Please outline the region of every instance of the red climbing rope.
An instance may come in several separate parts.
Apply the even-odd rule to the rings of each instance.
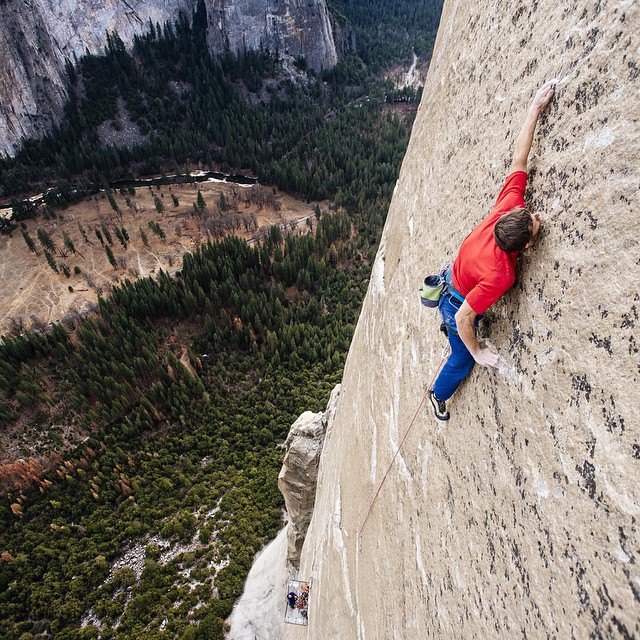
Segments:
[[[427,387],[420,403],[396,451],[380,483],[372,501],[367,514],[362,525],[356,535],[360,537],[374,506],[383,485],[393,465],[396,458],[402,447],[404,442],[408,435],[424,402],[427,397],[428,393],[441,369],[450,352],[450,348],[447,343],[447,347],[443,350],[442,359],[431,381]]]

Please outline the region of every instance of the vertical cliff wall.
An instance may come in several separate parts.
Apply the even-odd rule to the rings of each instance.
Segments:
[[[583,0],[567,3],[447,0],[421,105],[390,210],[368,292],[348,358],[335,419],[327,433],[321,463],[315,511],[303,550],[299,578],[313,580],[308,629],[287,628],[287,638],[333,639],[424,638],[631,638],[640,636],[640,583],[638,525],[640,510],[640,403],[638,339],[640,296],[638,229],[640,135],[638,126],[640,5],[632,1]],[[544,216],[544,228],[535,248],[522,257],[517,285],[493,307],[483,332],[506,361],[499,372],[476,368],[451,401],[452,420],[439,424],[421,399],[437,368],[444,343],[436,313],[420,306],[417,291],[423,277],[454,257],[465,234],[488,213],[506,175],[515,138],[537,86],[555,75],[559,80],[555,99],[539,123],[531,156],[527,202]],[[409,426],[413,425],[398,456],[393,458]]]

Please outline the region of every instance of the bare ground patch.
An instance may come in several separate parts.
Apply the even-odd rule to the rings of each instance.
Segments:
[[[114,211],[105,194],[93,196],[60,212],[55,220],[36,219],[25,222],[26,231],[35,243],[37,255],[30,251],[19,228],[11,236],[0,236],[0,334],[38,328],[72,314],[85,313],[95,305],[98,297],[126,278],[132,280],[157,274],[162,269],[171,273],[181,268],[184,253],[192,251],[209,237],[215,238],[230,232],[248,240],[275,224],[291,224],[301,220],[300,228],[310,228],[303,218],[312,214],[316,203],[306,203],[265,186],[247,187],[218,182],[203,182],[195,184],[137,187],[135,195],[112,191],[121,215]],[[60,272],[55,273],[47,262],[38,235],[38,229],[44,230],[57,246],[53,256]],[[126,249],[118,238],[116,229],[125,229],[127,238]],[[203,194],[205,206],[196,211],[198,189]],[[65,247],[64,234],[72,241],[75,254]],[[117,263],[114,269],[107,256],[107,245]],[[163,240],[148,224],[158,225],[164,236]],[[163,204],[165,210],[160,214],[156,208],[156,197]],[[249,197],[248,189],[254,189],[253,197]],[[172,196],[177,197],[178,205],[174,204]],[[64,276],[63,265],[70,275]]]
[[[385,73],[385,77],[393,82],[396,88],[400,89],[404,87],[411,87],[415,89],[421,86],[424,86],[431,60],[430,58],[426,59],[417,58],[415,63],[406,67],[398,65],[393,67]]]

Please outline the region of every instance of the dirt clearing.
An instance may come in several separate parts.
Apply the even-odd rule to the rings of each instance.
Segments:
[[[57,213],[57,218],[28,220],[10,236],[0,235],[0,334],[39,328],[70,315],[85,313],[95,305],[99,294],[106,294],[110,288],[126,278],[132,280],[157,274],[161,268],[171,273],[182,268],[182,256],[207,240],[231,233],[250,240],[272,225],[296,225],[301,229],[315,228],[314,210],[317,203],[306,203],[261,185],[248,187],[214,181],[191,184],[137,187],[135,193],[115,191],[111,194],[120,213],[115,211],[106,193],[98,194]],[[49,252],[57,272],[50,265],[45,254],[47,238],[51,241]],[[37,253],[32,252],[22,232],[31,240]],[[327,202],[319,204],[324,211]]]

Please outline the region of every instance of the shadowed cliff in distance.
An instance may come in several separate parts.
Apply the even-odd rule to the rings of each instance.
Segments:
[[[286,638],[630,638],[640,635],[640,575],[638,564],[640,433],[637,326],[639,322],[638,173],[639,4],[608,1],[549,4],[493,0],[484,4],[447,0],[425,89],[346,366],[335,419],[328,430],[322,456],[314,516],[303,548],[299,578],[313,580],[308,629],[288,627]],[[420,306],[417,292],[423,278],[454,258],[462,239],[489,211],[506,176],[516,136],[536,88],[551,77],[559,78],[555,98],[539,122],[529,163],[528,205],[544,216],[544,228],[534,249],[522,257],[516,287],[493,306],[481,331],[505,360],[499,372],[476,368],[451,401],[452,420],[442,425],[421,400],[438,366],[444,344],[437,313]],[[374,496],[417,410],[415,421],[372,507]]]
[[[294,0],[205,0],[203,6],[196,0],[115,0],[80,2],[76,0],[49,1],[38,0],[28,3],[17,0],[0,1],[0,153],[15,154],[23,138],[44,136],[61,118],[66,98],[66,82],[65,61],[74,62],[85,53],[100,54],[106,46],[107,33],[117,32],[127,46],[131,45],[135,36],[147,32],[150,24],[163,26],[166,21],[173,23],[182,10],[191,18],[192,12],[205,8],[209,49],[213,54],[263,48],[278,51],[283,55],[303,58],[309,67],[318,71],[333,67],[338,61],[329,14],[325,0],[305,0],[304,4]]]

